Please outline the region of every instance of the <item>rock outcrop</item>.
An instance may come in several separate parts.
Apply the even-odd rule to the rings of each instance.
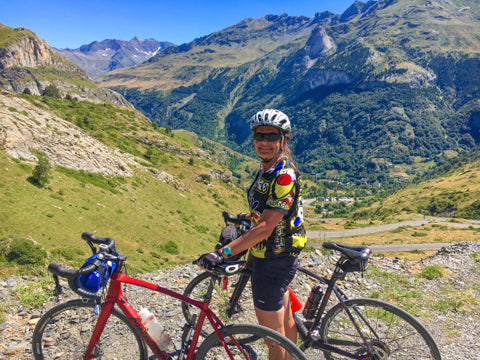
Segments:
[[[0,90],[0,148],[12,157],[29,160],[33,162],[38,161],[34,151],[43,152],[47,154],[52,165],[60,165],[68,168],[107,175],[126,176],[133,176],[131,166],[136,164],[132,155],[113,150],[76,126],[58,117],[52,113],[39,109],[28,102],[14,95]]]
[[[48,45],[45,41],[29,30],[24,28],[18,28],[12,29],[0,23],[0,39],[4,39],[3,44],[0,48],[0,88],[18,93],[28,90],[31,94],[40,95],[48,85],[53,84],[59,89],[62,97],[69,95],[78,99],[98,103],[110,103],[120,106],[132,108],[134,107],[119,94],[109,89],[101,88],[90,80],[88,74],[78,66],[65,58]]]

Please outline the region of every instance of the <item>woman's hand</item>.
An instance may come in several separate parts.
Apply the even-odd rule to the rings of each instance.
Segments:
[[[196,264],[204,269],[209,271],[214,270],[215,266],[222,264],[225,260],[219,250],[216,251],[204,254],[197,260]]]

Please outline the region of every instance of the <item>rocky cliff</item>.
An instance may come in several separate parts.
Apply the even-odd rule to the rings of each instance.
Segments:
[[[105,175],[132,176],[133,172],[130,166],[136,165],[133,156],[108,147],[69,122],[62,119],[50,112],[36,107],[27,101],[0,89],[0,147],[10,156],[36,162],[35,150],[48,154],[51,164],[94,173],[101,173]]]
[[[120,106],[133,108],[134,107],[119,94],[111,90],[102,88],[90,81],[87,73],[75,64],[62,56],[50,47],[45,41],[29,30],[24,28],[17,28],[13,29],[0,24],[0,88],[18,93],[26,91],[32,94],[41,95],[48,85],[53,84],[59,89],[63,98],[68,95],[77,99],[100,103],[112,103]]]

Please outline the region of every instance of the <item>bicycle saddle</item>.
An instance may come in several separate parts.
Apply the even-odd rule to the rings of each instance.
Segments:
[[[365,246],[350,246],[332,242],[326,242],[321,245],[327,249],[336,250],[342,253],[346,257],[353,263],[355,263],[363,260],[367,260],[372,251],[371,249]]]

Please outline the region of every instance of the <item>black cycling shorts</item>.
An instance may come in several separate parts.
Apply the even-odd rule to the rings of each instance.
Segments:
[[[252,256],[253,267],[251,279],[253,300],[256,307],[262,310],[269,311],[275,311],[279,310],[283,307],[284,295],[287,290],[290,283],[293,279],[296,273],[298,264],[298,258],[289,256],[274,258],[269,258],[265,259]]]

